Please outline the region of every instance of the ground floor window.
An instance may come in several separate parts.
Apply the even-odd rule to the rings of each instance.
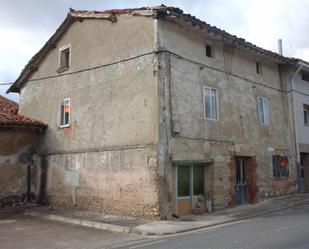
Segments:
[[[288,162],[288,158],[284,156],[280,156],[276,155],[277,156],[273,156],[273,177],[276,179],[285,179],[289,177],[289,171]]]
[[[178,172],[177,191],[177,196],[180,197],[190,197],[191,193],[195,196],[204,194],[204,166],[198,165],[189,165],[187,166],[178,166],[177,168]]]

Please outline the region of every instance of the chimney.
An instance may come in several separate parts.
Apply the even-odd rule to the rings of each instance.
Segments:
[[[282,57],[283,55],[282,43],[282,39],[278,39],[278,52]]]

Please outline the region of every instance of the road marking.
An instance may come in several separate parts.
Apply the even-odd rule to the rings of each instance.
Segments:
[[[130,247],[130,249],[141,248],[142,247],[149,246],[155,244],[161,243],[167,241],[165,238],[164,240],[162,240],[151,242],[138,245]]]

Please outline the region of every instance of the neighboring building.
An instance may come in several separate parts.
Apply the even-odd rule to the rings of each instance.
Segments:
[[[292,59],[292,64],[286,72],[287,81],[291,82],[290,83],[289,88],[289,92],[291,100],[291,107],[295,124],[294,129],[296,136],[296,142],[297,160],[299,172],[298,176],[299,178],[299,192],[309,192],[309,63],[298,59]]]
[[[39,134],[43,131],[46,126],[44,123],[18,114],[18,104],[10,100],[0,96],[0,207],[8,205],[12,205],[24,199],[25,200],[33,193],[39,196],[39,186],[40,176],[36,174],[40,173],[40,168],[35,168],[38,166],[35,161],[37,160],[35,157],[39,138]]]
[[[182,12],[178,8],[162,7],[122,10],[96,11],[91,12],[71,10],[64,22],[40,51],[33,57],[9,91],[20,92],[20,112],[43,121],[49,125],[39,148],[47,163],[47,196],[51,204],[137,216],[167,218],[171,213],[186,214],[204,206],[206,198],[208,208],[220,209],[245,203],[254,203],[266,197],[297,192],[297,174],[294,130],[287,91],[287,83],[281,75],[283,65],[289,64],[289,59],[258,47]]]

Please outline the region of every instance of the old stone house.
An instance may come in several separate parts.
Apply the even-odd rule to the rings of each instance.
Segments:
[[[37,147],[39,142],[40,133],[45,129],[46,125],[41,122],[25,116],[18,114],[18,104],[15,102],[0,96],[0,207],[15,205],[19,202],[28,200],[31,194],[35,194],[39,197],[39,187],[40,175],[38,175],[37,164],[34,162],[37,151]]]
[[[40,51],[31,59],[8,92],[20,92],[20,113],[39,119],[48,125],[39,148],[47,167],[46,193],[50,204],[138,216],[167,218],[172,212],[180,215],[202,210],[207,203],[208,210],[224,208],[247,203],[254,203],[266,197],[297,192],[297,178],[295,140],[293,117],[287,92],[288,82],[284,76],[290,60],[280,55],[263,49],[225,32],[181,11],[177,8],[161,6],[160,7],[103,11],[80,11],[70,10],[66,19]]]

